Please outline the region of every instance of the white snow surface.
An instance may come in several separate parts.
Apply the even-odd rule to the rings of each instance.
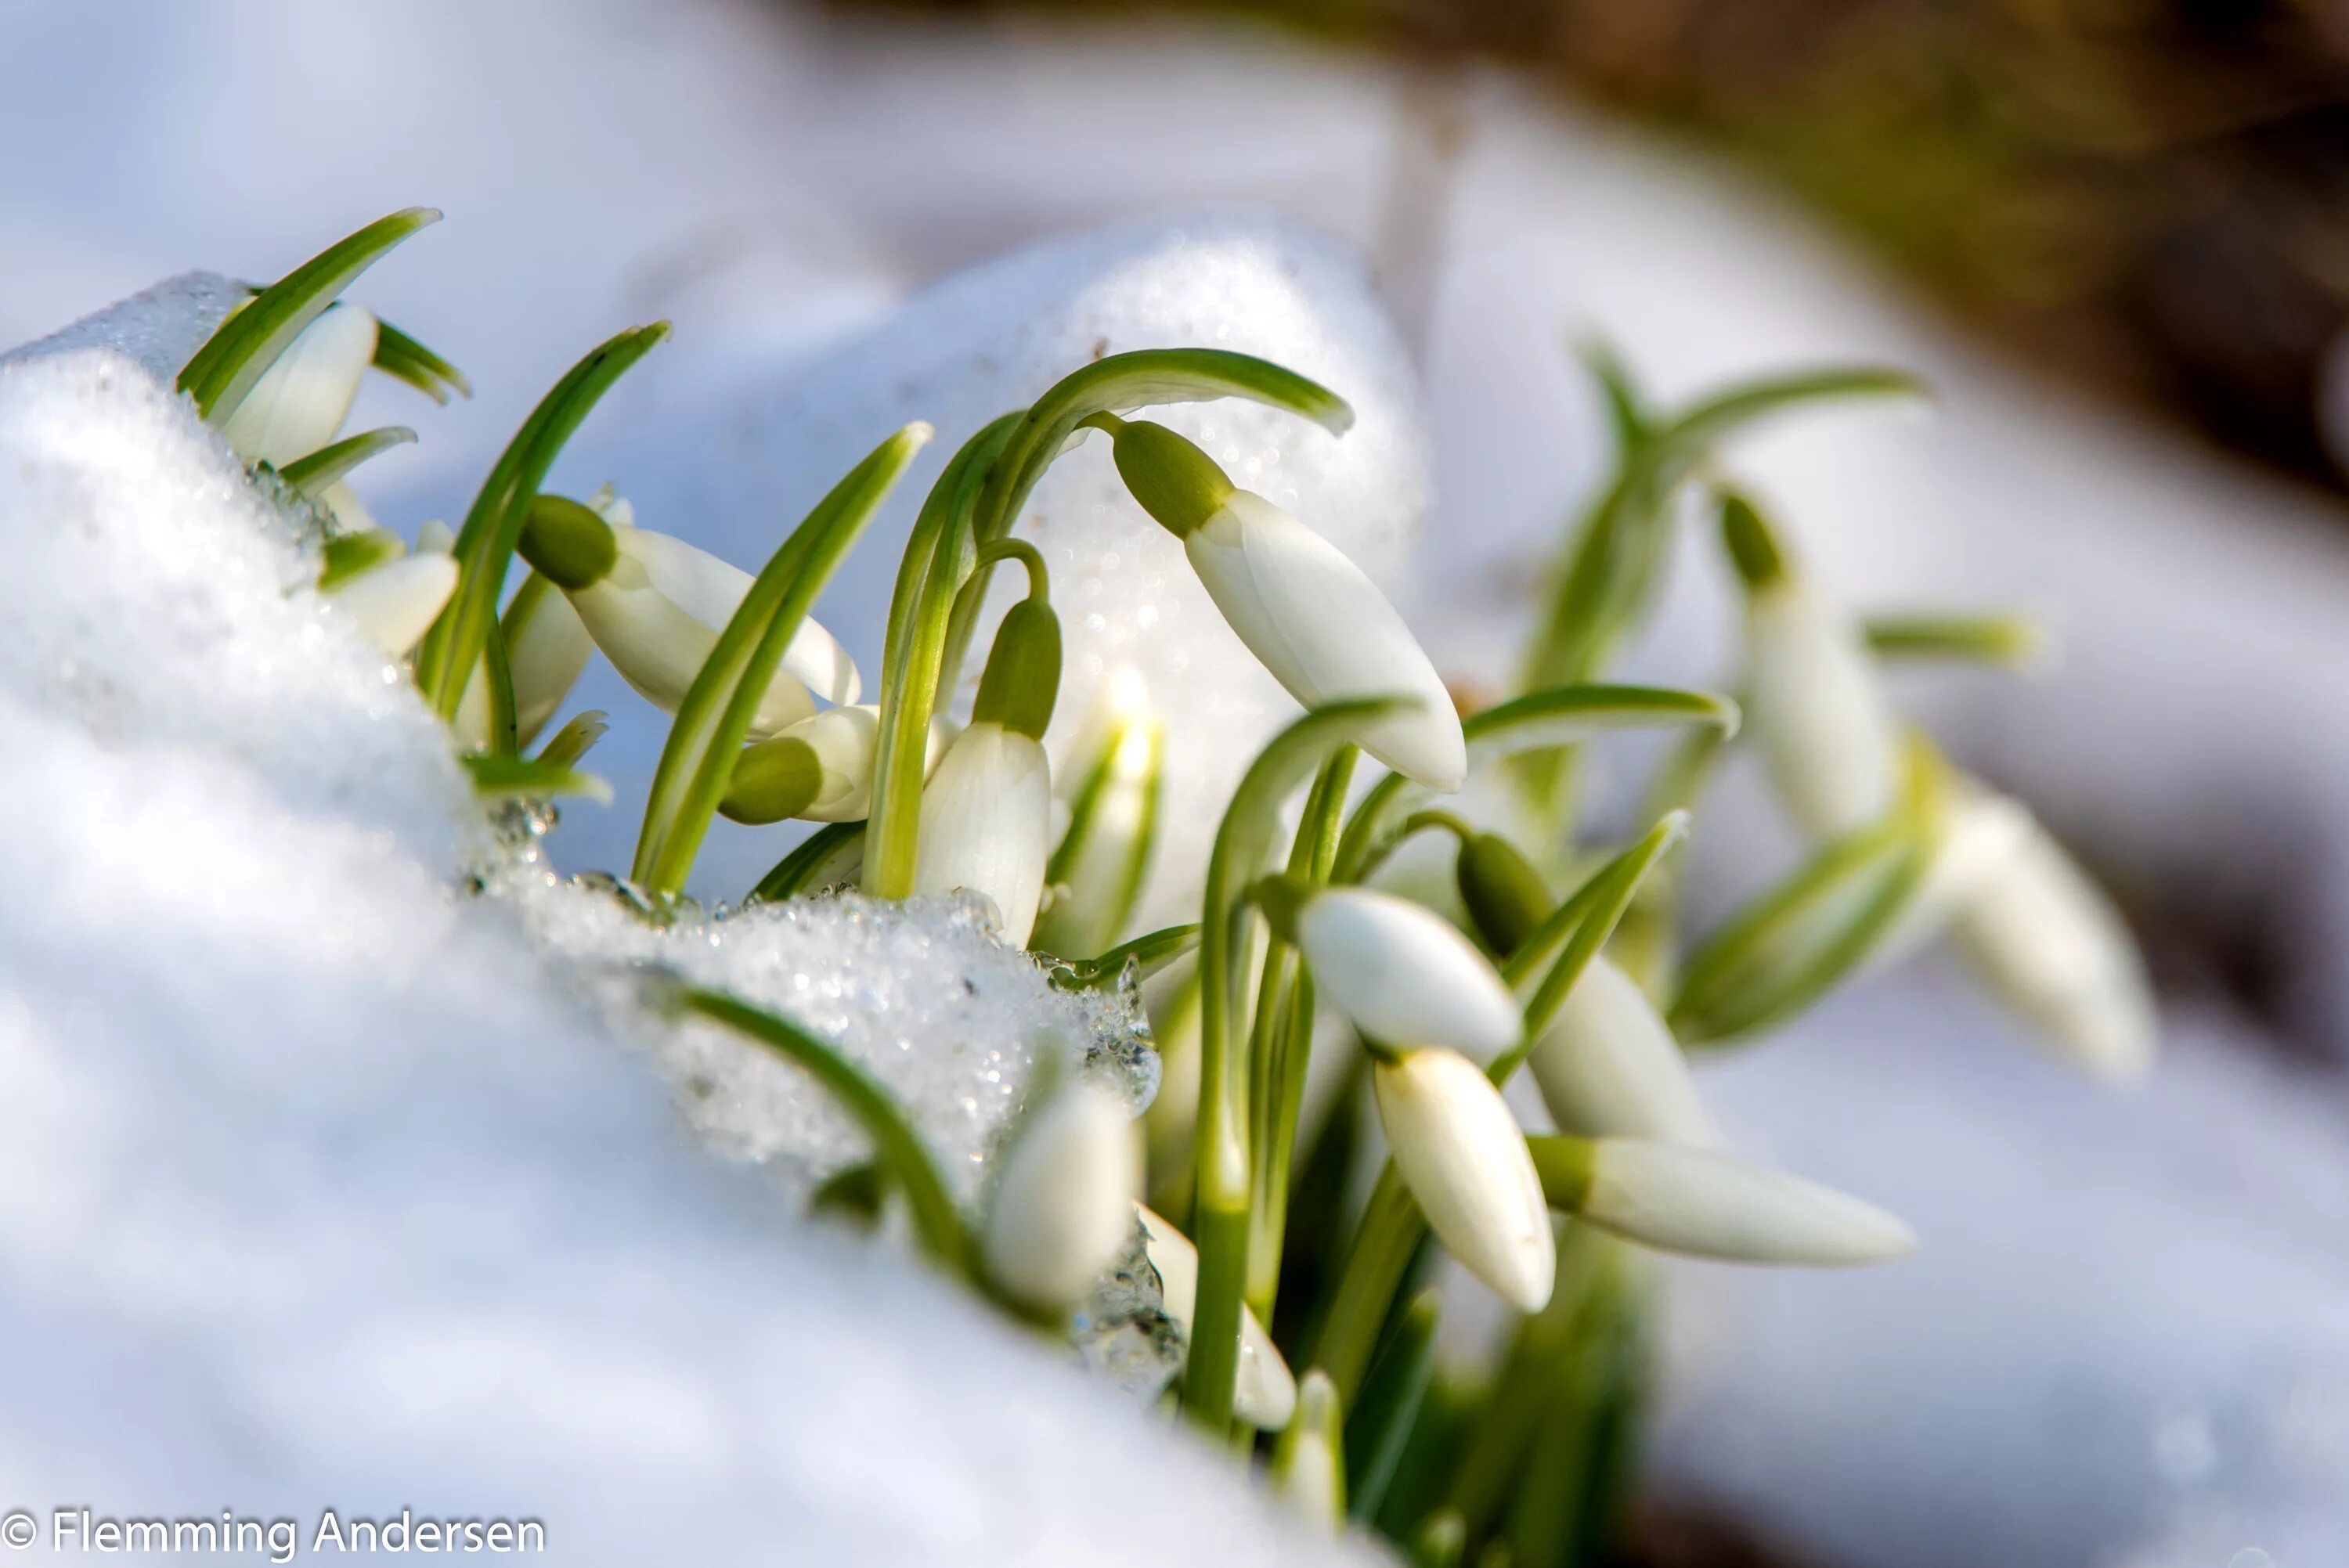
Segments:
[[[87,349],[0,366],[0,1332],[17,1351],[0,1407],[0,1495],[37,1511],[88,1502],[99,1515],[295,1518],[307,1534],[320,1513],[539,1518],[558,1562],[1297,1562],[1338,1554],[1297,1535],[1212,1458],[889,1250],[808,1227],[769,1176],[700,1150],[646,1054],[616,1039],[498,902],[460,892],[456,870],[483,832],[438,727],[409,688],[306,589],[294,532],[182,403],[125,356]]]

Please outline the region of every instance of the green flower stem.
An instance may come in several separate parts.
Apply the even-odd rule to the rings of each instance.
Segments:
[[[972,437],[947,464],[918,512],[896,578],[886,631],[870,826],[861,876],[864,892],[880,897],[905,898],[912,892],[916,864],[920,803],[931,719],[949,700],[952,686],[941,677],[950,618],[976,556],[970,520],[986,477],[1022,416],[1003,415]]]
[[[1226,810],[1206,869],[1199,950],[1201,1075],[1194,1233],[1200,1255],[1199,1279],[1182,1400],[1195,1422],[1219,1438],[1229,1430],[1247,1280],[1253,1168],[1250,1149],[1249,1066],[1239,1025],[1242,973],[1237,956],[1247,951],[1249,915],[1243,892],[1261,872],[1272,848],[1281,802],[1361,726],[1402,708],[1406,698],[1363,698],[1330,704],[1310,711],[1277,736],[1254,760]]]
[[[1365,1525],[1375,1518],[1399,1466],[1433,1369],[1435,1336],[1441,1311],[1439,1292],[1431,1286],[1406,1305],[1370,1367],[1359,1398],[1348,1408],[1345,1448],[1350,1515]]]
[[[677,713],[650,788],[633,871],[634,879],[656,900],[681,892],[743,748],[751,724],[787,648],[834,572],[930,433],[929,426],[908,426],[881,444],[822,499],[761,570],[712,648]]]
[[[1276,939],[1269,941],[1258,992],[1257,1024],[1251,1042],[1253,1133],[1256,1165],[1251,1202],[1247,1302],[1261,1324],[1272,1323],[1279,1281],[1293,1161],[1315,1018],[1315,995],[1312,978],[1289,944]],[[1299,821],[1288,867],[1289,872],[1317,883],[1327,880],[1344,820],[1344,804],[1360,750],[1350,745],[1339,748],[1315,779]]]
[[[876,1156],[905,1196],[916,1234],[928,1253],[959,1274],[970,1276],[975,1253],[968,1230],[928,1150],[886,1089],[831,1046],[787,1020],[718,991],[679,985],[661,999],[678,1011],[692,1013],[728,1026],[808,1071],[843,1105],[874,1143]]]
[[[1359,1387],[1396,1292],[1426,1231],[1424,1217],[1390,1158],[1382,1169],[1357,1228],[1313,1357],[1312,1365],[1329,1375],[1342,1398],[1350,1399]]]

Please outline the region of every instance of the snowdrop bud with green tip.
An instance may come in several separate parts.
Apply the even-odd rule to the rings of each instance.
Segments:
[[[1243,1305],[1240,1350],[1234,1399],[1234,1414],[1242,1421],[1259,1429],[1278,1430],[1288,1426],[1297,1404],[1297,1386],[1293,1374],[1253,1312]],[[1150,1208],[1136,1205],[1145,1233],[1147,1257],[1159,1275],[1164,1309],[1188,1336],[1196,1297],[1198,1254],[1192,1242]]]
[[[1904,1257],[1917,1246],[1913,1232],[1887,1211],[1827,1187],[1707,1150],[1634,1140],[1558,1137],[1533,1140],[1533,1150],[1550,1202],[1595,1225],[1651,1247],[1724,1261],[1773,1264],[1830,1266],[1872,1264]]]
[[[370,312],[356,304],[337,304],[325,310],[297,335],[222,424],[222,433],[242,458],[281,468],[331,444],[347,415],[377,347],[378,322]]]
[[[875,706],[863,705],[827,709],[741,752],[719,810],[731,820],[758,825],[792,818],[832,822],[863,820],[868,813],[873,767],[879,735],[879,710]]]
[[[1775,792],[1797,824],[1816,838],[1830,838],[1876,820],[1893,803],[1898,785],[1899,731],[1859,623],[1803,580],[1757,511],[1741,497],[1730,496],[1722,504],[1723,536],[1745,589],[1746,691],[1744,699],[1745,732],[1756,740]]]
[[[1235,488],[1205,451],[1164,426],[1103,415],[1090,422],[1112,434],[1115,463],[1131,493],[1150,515],[1181,540],[1193,569],[1225,619],[1253,655],[1308,709],[1346,697],[1402,695],[1418,698],[1414,707],[1370,723],[1353,738],[1371,755],[1433,791],[1458,790],[1465,778],[1466,754],[1461,725],[1448,691],[1401,615],[1359,567],[1319,535],[1263,497]]]
[[[521,536],[520,553],[565,594],[594,642],[629,686],[663,712],[675,713],[753,581],[749,573],[678,539],[641,528],[615,528],[587,507],[565,498],[543,494],[533,501]],[[815,713],[811,690],[833,703],[854,703],[862,685],[855,667],[837,641],[812,620],[802,621],[754,716],[749,737],[761,740]]]
[[[1397,1169],[1437,1236],[1466,1269],[1517,1311],[1536,1312],[1547,1302],[1555,1280],[1555,1247],[1547,1205],[1523,1134],[1497,1089],[1474,1062],[1455,1052],[1437,1047],[1382,1052],[1373,1058],[1374,1098]]]
[[[1410,900],[1360,887],[1324,887],[1284,874],[1259,882],[1255,893],[1274,929],[1300,950],[1321,995],[1372,1037],[1395,1046],[1447,1046],[1485,1062],[1514,1046],[1521,1036],[1522,1016],[1506,983],[1484,955],[1444,918]]]
[[[1059,623],[1047,603],[1033,596],[1014,605],[1002,621],[974,706],[972,722],[951,743],[922,792],[914,892],[942,894],[960,888],[985,894],[995,903],[1005,940],[1024,947],[1033,930],[1050,855],[1052,799],[1048,759],[1040,741],[1056,700],[1061,662]]]
[[[1961,947],[1989,988],[2071,1058],[2099,1078],[2118,1081],[2137,1078],[2150,1068],[2158,1046],[2158,1016],[2140,954],[2124,919],[2109,899],[2036,820],[2026,818],[2028,828],[2013,851],[1979,882],[1955,920],[1954,932]]]
[[[1696,1092],[1682,1048],[1650,997],[1631,977],[1603,954],[1594,954],[1526,1058],[1551,1117],[1562,1131],[1588,1136],[1619,1136],[1699,1146],[1713,1141],[1713,1128]]]
[[[979,1250],[988,1278],[1010,1299],[1039,1315],[1062,1315],[1085,1297],[1129,1241],[1142,1178],[1138,1144],[1122,1099],[1098,1085],[1080,1080],[1061,1090],[1024,1122],[1004,1161],[988,1212]]]
[[[1492,832],[1475,831],[1462,838],[1455,863],[1456,886],[1476,932],[1492,952],[1506,958],[1555,910],[1557,901],[1540,874],[1509,840]]]

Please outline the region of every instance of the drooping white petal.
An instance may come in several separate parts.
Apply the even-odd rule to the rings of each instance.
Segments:
[[[2110,900],[2033,818],[2020,843],[1975,889],[1954,923],[1960,944],[1989,987],[2070,1057],[2099,1077],[2118,1080],[2138,1077],[2150,1067],[2157,1047],[2159,1019],[2140,955],[2127,926]]]
[[[595,645],[577,612],[564,594],[543,579],[541,587],[530,595],[525,608],[519,601],[502,623],[508,639],[508,657],[514,695],[518,743],[527,746],[545,727],[581,676]]]
[[[784,730],[777,739],[798,739],[812,750],[823,771],[819,795],[799,814],[808,820],[854,822],[868,816],[873,769],[879,734],[879,709],[874,705],[832,707]]]
[[[1185,555],[1226,620],[1257,659],[1300,703],[1309,707],[1345,696],[1402,695],[1420,698],[1421,707],[1367,727],[1355,738],[1363,748],[1398,771],[1439,792],[1455,791],[1465,779],[1466,757],[1459,718],[1443,682],[1399,614],[1357,565],[1322,537],[1260,496],[1236,490],[1223,509],[1185,540]]]
[[[1140,1151],[1123,1102],[1107,1089],[1081,1080],[1062,1090],[1029,1119],[1004,1161],[981,1236],[981,1257],[991,1279],[1016,1300],[1038,1311],[1063,1312],[1085,1297],[1129,1240],[1141,1178]]]
[[[1601,1139],[1593,1146],[1589,1188],[1579,1212],[1590,1222],[1655,1247],[1728,1261],[1821,1266],[1876,1263],[1903,1256],[1915,1249],[1915,1236],[1901,1221],[1880,1208],[1822,1185],[1706,1150],[1630,1140]]]
[[[1519,1311],[1537,1312],[1549,1298],[1555,1275],[1554,1241],[1546,1201],[1523,1135],[1497,1090],[1468,1057],[1441,1048],[1421,1048],[1373,1066],[1374,1096],[1398,1171],[1418,1202],[1436,1236],[1471,1273]]]
[[[1287,1426],[1296,1406],[1297,1384],[1288,1367],[1253,1312],[1243,1305],[1239,1359],[1235,1384],[1234,1412],[1241,1421],[1260,1429],[1277,1430]],[[1147,1206],[1136,1205],[1147,1239],[1147,1255],[1159,1275],[1164,1311],[1189,1335],[1196,1296],[1198,1257],[1194,1243]]]
[[[327,308],[299,334],[258,381],[222,426],[223,435],[241,457],[281,468],[331,443],[347,415],[377,346],[378,323],[370,312],[357,304],[338,304]]]
[[[605,578],[569,596],[596,645],[632,687],[664,712],[674,713],[751,583],[750,575],[685,542],[644,529],[616,529],[618,555]],[[815,712],[810,691],[793,671],[807,670],[820,676],[827,694],[853,700],[860,685],[854,667],[829,633],[811,620],[803,622],[759,707],[748,738],[763,740]]]
[[[965,889],[985,894],[996,903],[1006,940],[1023,946],[1032,931],[1049,856],[1051,797],[1047,758],[1039,741],[993,723],[974,723],[957,737],[922,791],[915,892],[930,895]]]
[[[370,641],[392,659],[404,656],[424,635],[455,589],[459,573],[452,559],[439,555],[412,555],[390,560],[336,585],[326,595],[340,611],[353,618]]]
[[[1866,960],[1862,972],[1874,972],[1896,965],[1940,936],[1990,878],[2019,851],[2034,828],[2029,813],[2019,803],[1965,782],[1947,806],[1939,845],[1915,894]]]
[[[1319,891],[1304,902],[1297,916],[1298,942],[1321,995],[1369,1035],[1386,1043],[1405,1046],[1447,1046],[1485,1062],[1517,1043],[1522,1016],[1506,984],[1486,959],[1450,923],[1419,903],[1357,886]]]
[[[1892,803],[1897,784],[1898,728],[1858,625],[1837,604],[1791,576],[1757,589],[1749,598],[1746,614],[1747,686],[1744,728],[1757,741],[1775,792],[1797,824],[1822,839],[1851,830],[1878,818]]]
[[[1697,1095],[1682,1050],[1648,995],[1630,976],[1603,954],[1594,955],[1526,1058],[1547,1108],[1560,1131],[1588,1137],[1616,1136],[1700,1145],[1713,1141],[1713,1127]]]

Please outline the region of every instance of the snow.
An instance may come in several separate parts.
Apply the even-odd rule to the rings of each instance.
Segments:
[[[801,1222],[786,1183],[698,1148],[658,1071],[533,945],[507,903],[463,893],[455,870],[485,839],[440,732],[353,629],[304,590],[299,524],[244,485],[223,445],[129,359],[91,349],[0,369],[0,877],[17,894],[0,906],[0,1094],[13,1119],[0,1148],[0,1335],[26,1350],[0,1398],[0,1477],[13,1503],[91,1503],[100,1514],[316,1518],[320,1511],[541,1518],[556,1561],[1192,1562],[1202,1551],[1243,1563],[1330,1558],[1233,1480],[1220,1460],[1160,1430],[1121,1395],[895,1254]],[[967,915],[947,914],[959,964],[978,962]],[[1117,1484],[1084,1484],[1115,1453]]]

